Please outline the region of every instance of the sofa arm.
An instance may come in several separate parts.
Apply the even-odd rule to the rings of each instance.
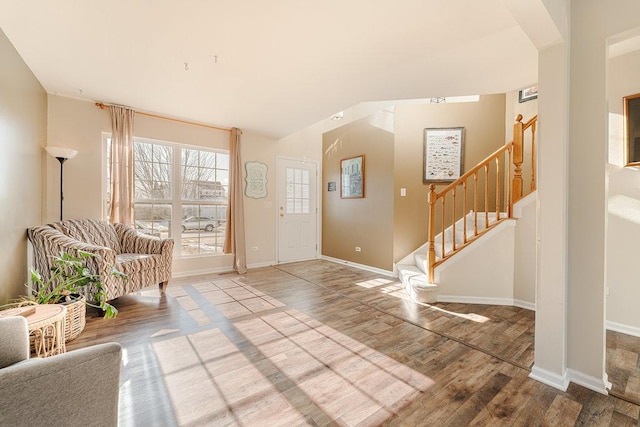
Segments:
[[[28,359],[30,350],[28,326],[26,319],[23,317],[17,316],[13,317],[0,318],[0,341],[3,343],[0,346],[0,369]]]
[[[119,237],[123,253],[152,254],[158,254],[166,256],[170,259],[172,255],[174,243],[173,239],[163,239],[144,235],[139,233],[132,228],[124,224],[116,223],[114,226]]]
[[[121,346],[117,343],[107,343],[81,349],[44,359],[31,359],[0,370],[0,425],[23,426],[56,426],[60,425],[95,426],[116,426],[118,419],[119,378],[121,359]]]

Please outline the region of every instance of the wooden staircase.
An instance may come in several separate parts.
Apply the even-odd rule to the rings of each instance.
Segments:
[[[464,174],[438,192],[435,184],[431,184],[429,190],[429,238],[427,243],[404,259],[397,265],[398,275],[406,290],[414,299],[424,302],[435,302],[441,284],[436,283],[435,270],[440,266],[498,226],[503,222],[514,218],[514,204],[536,190],[535,161],[535,143],[537,115],[524,124],[519,114],[514,125],[513,140],[504,145]],[[528,181],[528,189],[524,191],[524,181]],[[523,170],[527,171],[528,176],[523,179]]]

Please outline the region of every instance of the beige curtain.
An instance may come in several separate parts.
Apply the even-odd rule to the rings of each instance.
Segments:
[[[234,253],[234,270],[241,274],[246,273],[246,254],[245,241],[244,222],[242,172],[242,164],[240,152],[240,140],[241,130],[232,127],[230,139],[230,170],[229,199],[227,212],[226,233],[224,248],[224,253]]]
[[[133,152],[134,122],[135,110],[113,105],[109,107],[112,125],[112,133],[110,157],[111,158],[110,171],[111,185],[110,222],[133,225],[134,217],[134,206],[133,202],[134,192],[134,175]]]

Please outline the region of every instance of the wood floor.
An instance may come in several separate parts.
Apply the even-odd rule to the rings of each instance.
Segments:
[[[609,330],[607,332],[607,372],[612,386],[611,393],[640,404],[640,338]]]
[[[394,279],[324,261],[313,261],[252,270],[241,276],[232,274],[172,280],[166,297],[160,298],[155,288],[113,301],[121,313],[113,321],[90,316],[83,334],[66,346],[69,350],[101,342],[118,341],[124,346],[120,401],[120,426],[227,425],[258,426],[301,425],[381,425],[428,426],[502,425],[607,426],[639,425],[640,407],[572,384],[565,393],[528,378],[533,356],[533,314],[526,310],[510,307],[452,304],[420,305],[407,300]]]

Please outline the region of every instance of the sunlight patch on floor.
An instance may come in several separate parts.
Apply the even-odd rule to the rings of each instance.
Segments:
[[[178,337],[156,343],[153,346],[165,383],[179,425],[196,424],[214,425],[220,423],[226,425],[297,425],[305,423],[303,418],[276,389],[268,378],[218,329],[212,329],[185,336]]]
[[[469,320],[479,323],[485,323],[491,320],[491,319],[485,316],[480,315],[473,313],[459,313],[448,310],[432,305],[424,304],[435,310],[458,317]]]
[[[289,310],[239,322],[234,325],[275,365],[288,377],[321,409],[333,419],[345,425],[375,425],[389,418],[410,402],[421,392],[426,390],[435,383],[427,377],[296,310]]]
[[[375,279],[371,279],[366,281],[354,283],[358,286],[366,288],[373,288],[385,285],[394,282],[391,280],[382,278],[379,278]]]
[[[378,291],[383,294],[393,296],[409,302],[409,305],[404,304],[406,308],[414,308],[410,311],[409,315],[411,319],[417,318],[418,313],[416,308],[419,306],[427,307],[447,314],[475,322],[480,323],[484,323],[490,321],[491,319],[487,317],[473,313],[459,313],[441,308],[437,306],[412,300],[408,293],[405,291],[404,286],[401,282],[382,278],[373,279],[363,282],[357,282],[356,285],[370,289],[377,288]]]

